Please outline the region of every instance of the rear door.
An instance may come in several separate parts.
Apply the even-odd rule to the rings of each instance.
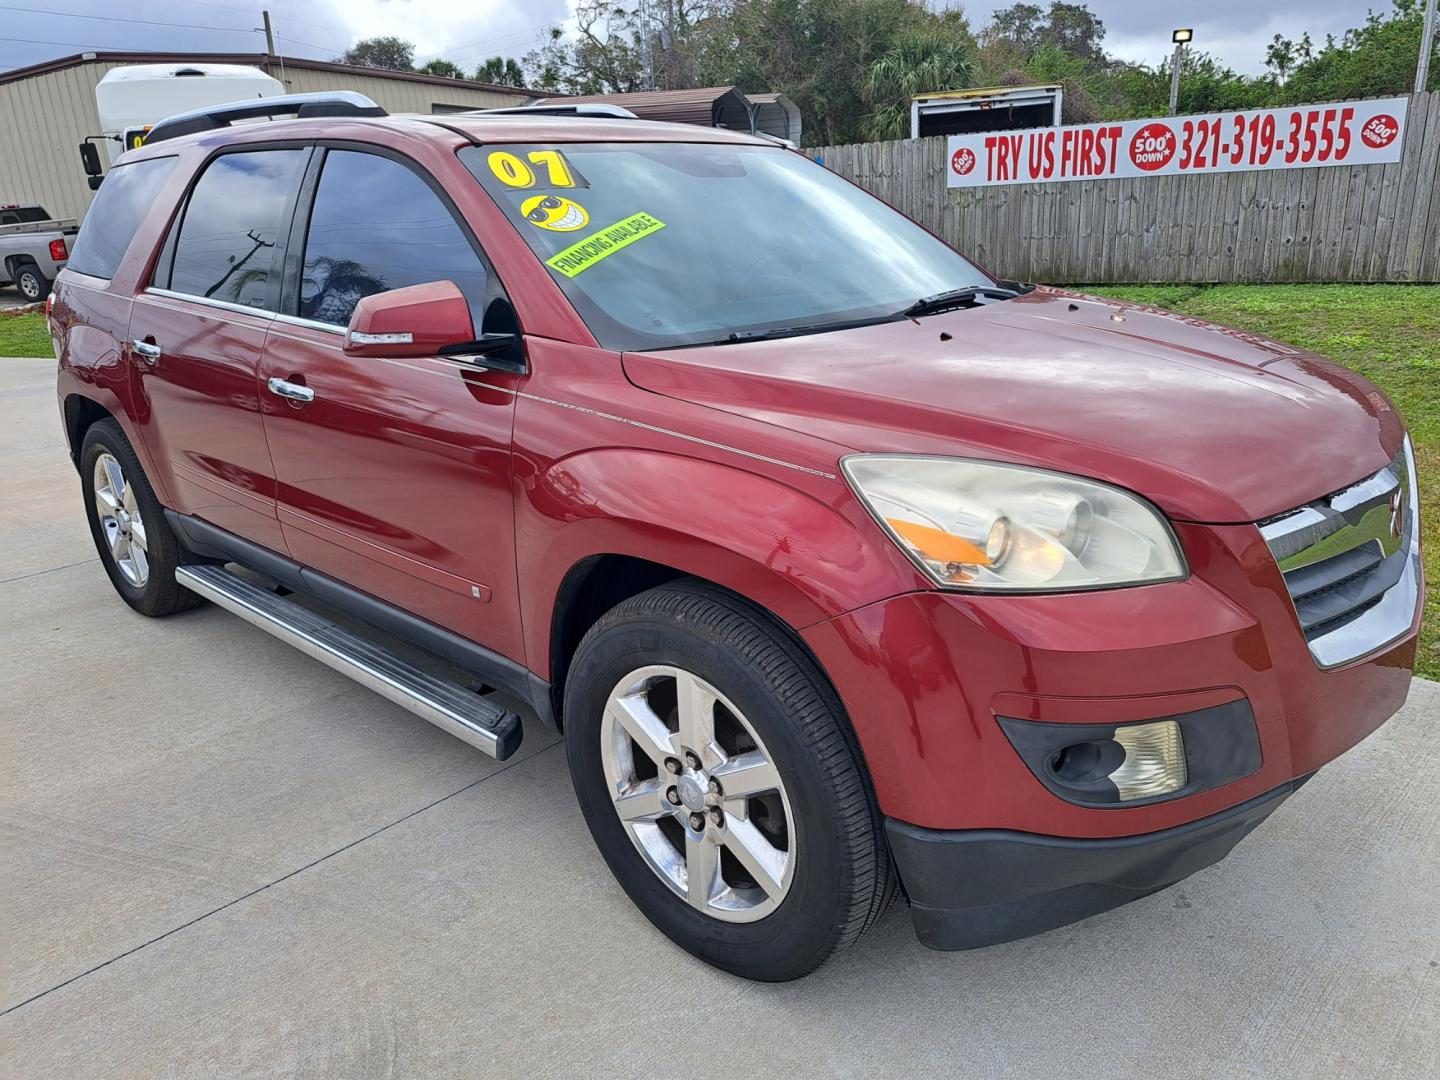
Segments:
[[[524,377],[440,358],[393,360],[348,357],[342,352],[345,328],[360,298],[390,289],[442,280],[453,281],[469,299],[476,330],[516,331],[512,310],[479,245],[435,180],[403,155],[351,144],[318,149],[305,185],[308,195],[296,216],[284,304],[267,340],[261,380],[278,379],[314,394],[308,403],[266,392],[262,405],[278,487],[278,514],[290,553],[295,560],[509,657],[521,661],[510,480],[514,390]]]
[[[204,167],[171,229],[150,286],[136,298],[129,331],[139,363],[142,433],[176,503],[176,508],[276,551],[286,550],[276,511],[275,480],[260,413],[258,370],[265,340],[279,303],[283,249],[311,148],[291,145],[222,153]]]

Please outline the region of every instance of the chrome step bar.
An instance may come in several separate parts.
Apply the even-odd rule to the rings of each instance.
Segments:
[[[175,571],[178,583],[257,626],[456,737],[501,761],[509,757],[519,747],[523,733],[519,717],[464,687],[423,670],[394,653],[287,599],[260,587],[220,565],[181,566]]]

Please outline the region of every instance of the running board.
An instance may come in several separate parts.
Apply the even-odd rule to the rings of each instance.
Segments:
[[[511,756],[520,744],[523,732],[519,717],[459,685],[436,676],[351,631],[218,565],[179,566],[176,571],[177,582],[471,745],[501,761]]]

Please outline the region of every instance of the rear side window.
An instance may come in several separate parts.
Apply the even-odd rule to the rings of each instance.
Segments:
[[[175,166],[176,157],[165,157],[114,166],[105,178],[74,242],[67,268],[85,274],[108,279],[113,277],[143,219]]]
[[[482,328],[488,275],[485,266],[447,206],[420,176],[396,160],[362,152],[332,150],[325,157],[307,233],[298,314],[304,318],[340,325],[347,325],[357,303],[365,296],[407,286],[444,280],[454,281],[468,299],[475,328]]]
[[[268,308],[272,275],[278,276],[281,264],[277,244],[289,222],[284,218],[297,189],[310,151],[303,149],[284,149],[223,154],[210,163],[191,192],[176,242],[169,287],[173,291],[256,308]]]

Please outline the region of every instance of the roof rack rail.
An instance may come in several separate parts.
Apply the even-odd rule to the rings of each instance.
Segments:
[[[615,105],[602,103],[590,103],[570,104],[550,102],[541,104],[474,110],[466,115],[545,115],[604,118],[640,119],[633,111]]]
[[[331,91],[250,99],[192,110],[164,118],[151,129],[145,140],[146,145],[197,132],[222,128],[238,120],[283,116],[302,118],[321,117],[381,117],[389,114],[363,94],[350,91]]]

